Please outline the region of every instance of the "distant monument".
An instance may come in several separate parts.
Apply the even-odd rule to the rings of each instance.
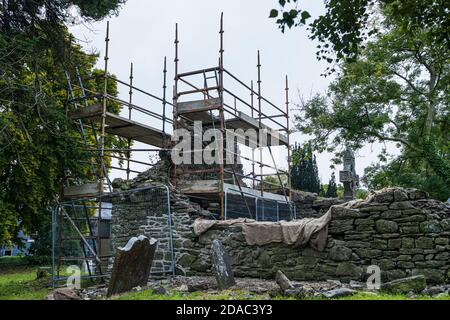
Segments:
[[[344,189],[344,200],[351,200],[355,198],[356,189],[359,187],[359,177],[356,173],[355,168],[355,158],[353,153],[351,149],[347,145],[343,158],[343,170],[339,172],[339,178],[341,183],[343,183]]]

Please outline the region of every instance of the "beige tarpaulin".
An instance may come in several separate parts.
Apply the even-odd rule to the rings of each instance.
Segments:
[[[195,235],[198,236],[205,232],[213,226],[217,224],[222,225],[242,224],[248,222],[252,222],[256,221],[252,219],[242,218],[234,219],[222,221],[223,220],[208,220],[200,218],[197,218],[192,225],[193,229]]]
[[[196,219],[193,225],[195,235],[199,235],[205,232],[214,225],[219,224],[242,224],[242,233],[244,234],[247,244],[252,245],[264,245],[270,243],[284,243],[288,245],[293,245],[297,247],[303,247],[309,244],[314,249],[321,251],[325,248],[328,234],[328,224],[331,219],[331,210],[328,210],[325,214],[318,218],[307,218],[291,221],[269,222],[257,222],[254,220],[241,218],[237,219],[223,221]]]
[[[247,244],[252,245],[263,245],[274,242],[283,242],[283,237],[281,228],[279,222],[250,222],[242,225],[242,233],[244,234]]]
[[[300,220],[290,221],[280,221],[283,238],[283,242],[289,245],[293,245],[297,247],[303,247],[309,244],[313,248],[321,252],[325,247],[328,234],[328,224],[331,219],[331,210],[328,210],[325,214],[318,218],[305,218]]]

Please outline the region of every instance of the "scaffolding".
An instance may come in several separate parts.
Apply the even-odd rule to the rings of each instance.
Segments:
[[[84,151],[88,154],[89,171],[85,180],[67,179],[62,187],[63,192],[60,199],[53,209],[52,222],[53,243],[52,248],[53,263],[52,282],[54,286],[68,278],[62,273],[62,267],[68,263],[76,264],[86,269],[81,278],[108,278],[108,260],[112,258],[111,233],[105,232],[105,225],[111,225],[111,219],[105,218],[104,213],[112,210],[111,203],[124,196],[128,192],[114,193],[110,173],[114,171],[119,171],[126,174],[126,179],[130,179],[132,174],[140,174],[155,163],[132,157],[137,153],[147,153],[150,157],[164,151],[170,145],[171,135],[167,130],[172,121],[166,111],[168,107],[172,107],[172,103],[166,100],[167,79],[166,57],[164,58],[163,73],[162,97],[134,86],[133,64],[130,65],[130,73],[128,81],[124,81],[109,74],[108,67],[109,58],[110,30],[108,21],[105,40],[104,68],[101,74],[95,74],[83,80],[78,69],[65,71],[68,90],[68,107],[67,114],[75,123],[82,139]],[[146,192],[141,197],[147,204],[158,200],[167,199],[166,203],[169,231],[168,251],[173,255],[171,236],[171,224],[169,187],[153,187],[142,191],[133,189],[132,192]],[[108,138],[112,136],[116,136],[126,141],[126,148],[108,147]],[[121,91],[127,91],[129,99],[125,100],[108,91],[108,84],[113,83]],[[94,91],[84,84],[92,79],[103,83],[102,91]],[[151,109],[135,104],[133,97],[138,94],[152,105]],[[160,274],[174,274],[174,265],[155,271]],[[128,111],[126,116],[110,110],[113,103],[122,111]],[[144,144],[144,148],[135,147],[136,142]],[[76,82],[71,78],[70,74],[75,74]],[[158,193],[162,189],[164,196]],[[153,127],[146,123],[152,123]]]
[[[264,199],[267,193],[277,192],[281,194],[288,206],[292,218],[294,214],[290,201],[290,157],[289,97],[288,78],[285,78],[285,110],[277,106],[262,95],[261,65],[260,52],[257,53],[257,90],[253,86],[253,81],[248,85],[224,67],[224,38],[223,13],[220,19],[220,44],[218,66],[180,73],[179,68],[179,47],[178,24],[175,29],[175,67],[173,109],[173,123],[174,133],[180,126],[193,128],[199,122],[220,132],[220,135],[214,137],[216,145],[222,149],[217,166],[206,168],[202,165],[191,168],[184,166],[182,170],[175,170],[176,174],[175,180],[179,180],[181,189],[185,194],[198,198],[204,198],[210,201],[219,199],[220,205],[220,218],[225,220],[226,216],[225,194],[227,189],[237,187],[244,203],[243,211],[247,211],[248,216],[254,218],[245,195],[252,189],[259,188],[259,198]],[[287,151],[288,170],[282,170],[278,167],[273,154],[272,147],[282,145]],[[230,135],[243,145],[251,145],[252,153],[251,158],[243,156],[235,147],[233,138],[233,145],[228,145]],[[243,160],[250,161],[252,170],[251,174],[245,174],[236,168],[236,163]],[[246,97],[240,96],[227,85],[232,82],[248,93]],[[257,137],[253,145],[245,135],[245,130],[254,130]],[[201,144],[200,148],[194,146],[193,150],[179,152],[202,153],[208,148]],[[271,164],[263,160],[263,151],[265,147],[269,152]],[[185,176],[197,176],[200,178],[187,181],[183,181]],[[278,183],[266,181],[268,176],[276,177]],[[251,180],[250,186],[245,186],[244,180]],[[255,154],[259,150],[259,161],[255,159]],[[209,179],[201,179],[202,175],[207,174]],[[259,174],[255,170],[255,166],[259,166]],[[271,174],[264,170],[266,168],[271,169]],[[287,177],[283,182],[282,176]]]
[[[285,79],[284,109],[271,102],[262,95],[261,64],[260,51],[257,52],[257,70],[256,89],[252,80],[249,85],[241,80],[228,69],[224,67],[224,31],[222,14],[220,18],[220,40],[218,66],[179,73],[179,48],[178,23],[175,27],[175,38],[173,102],[167,101],[167,59],[164,57],[163,72],[162,97],[134,86],[133,64],[130,65],[130,73],[128,81],[124,81],[110,75],[108,71],[110,35],[108,21],[105,42],[104,70],[100,76],[103,80],[103,92],[96,92],[86,89],[77,70],[77,84],[72,84],[68,75],[68,84],[72,108],[68,115],[77,122],[87,150],[92,155],[91,164],[95,173],[93,181],[72,186],[65,186],[64,195],[68,198],[91,196],[111,192],[112,188],[108,170],[119,170],[126,173],[126,178],[143,171],[153,163],[135,159],[131,156],[138,152],[158,152],[162,151],[189,152],[193,156],[199,153],[203,153],[208,146],[204,144],[187,151],[176,149],[173,133],[182,128],[191,130],[199,120],[206,128],[215,128],[220,134],[214,141],[222,148],[218,163],[212,166],[202,163],[196,166],[183,166],[181,170],[177,170],[175,165],[171,174],[171,182],[192,198],[202,198],[220,203],[220,218],[225,219],[225,193],[227,188],[236,188],[240,190],[244,202],[244,193],[252,189],[258,189],[260,198],[264,199],[266,194],[274,193],[282,196],[285,202],[289,204],[290,194],[290,168],[291,158],[289,112],[289,91],[287,75]],[[287,151],[287,170],[279,169],[272,149],[279,145]],[[107,135],[114,135],[127,140],[127,148],[106,148]],[[129,93],[127,102],[108,92],[108,82],[113,82]],[[135,94],[140,94],[149,99],[152,107],[146,108],[135,104],[133,99]],[[107,110],[110,103],[115,103],[128,110],[128,116],[119,115]],[[235,141],[241,146],[251,147],[251,157],[242,155],[239,148],[235,148]],[[242,169],[242,161],[250,163],[251,173],[245,174]],[[247,130],[254,130],[256,137],[253,142],[246,135]],[[95,143],[91,144],[86,137],[86,130],[95,137]],[[135,148],[133,142],[140,142],[150,147]],[[269,152],[269,162],[263,159],[263,149]],[[126,167],[112,164],[112,160],[126,163]],[[131,164],[140,165],[141,170],[133,168]],[[268,181],[269,176],[275,178],[278,182]],[[153,127],[146,123],[158,124]],[[259,152],[259,160],[254,156]],[[247,93],[238,95],[237,91]],[[232,143],[228,144],[230,135]],[[246,210],[251,215],[247,205]],[[172,126],[172,133],[168,132]],[[206,175],[208,179],[201,179]]]
[[[85,151],[89,154],[90,178],[82,181],[68,179],[63,187],[62,197],[54,214],[54,219],[65,218],[76,231],[71,237],[77,237],[84,255],[77,258],[86,261],[94,261],[95,276],[104,277],[104,260],[109,258],[101,247],[107,239],[102,238],[102,214],[105,204],[104,198],[114,193],[110,176],[113,171],[119,171],[127,180],[151,167],[154,163],[133,157],[138,153],[156,154],[162,152],[190,153],[189,157],[201,154],[209,147],[204,142],[188,151],[177,149],[175,136],[178,129],[187,129],[194,137],[196,123],[201,122],[206,128],[215,129],[214,143],[220,148],[219,162],[210,165],[203,162],[195,166],[171,164],[167,183],[171,184],[194,201],[204,201],[218,204],[217,219],[235,218],[240,215],[261,220],[292,219],[296,217],[295,209],[290,200],[290,168],[291,158],[289,112],[289,96],[288,77],[285,78],[284,108],[277,106],[262,95],[261,64],[260,51],[257,52],[257,68],[256,89],[253,81],[246,84],[224,66],[224,31],[222,14],[220,18],[220,39],[218,65],[193,71],[179,72],[179,48],[178,23],[175,27],[174,80],[172,102],[167,101],[167,58],[163,60],[161,96],[136,87],[134,83],[134,64],[130,64],[129,78],[125,81],[109,75],[109,58],[110,30],[108,21],[105,40],[104,70],[92,77],[103,82],[102,90],[97,91],[86,87],[85,82],[93,79],[83,79],[76,68],[76,82],[69,75],[74,73],[66,71],[69,100],[68,115],[76,124],[82,138]],[[83,204],[85,224],[80,227],[68,211],[73,210],[74,201],[85,201],[88,205]],[[279,169],[273,150],[280,146],[287,154],[287,169]],[[116,136],[126,142],[126,148],[109,147],[108,137]],[[108,91],[108,86],[112,82],[120,91],[129,93],[126,100]],[[135,102],[135,95],[142,95],[151,107],[144,107]],[[251,147],[251,157],[241,154],[240,147]],[[56,252],[56,261],[62,261],[68,257]],[[250,163],[251,172],[245,173],[243,162]],[[252,141],[246,134],[253,130],[257,137]],[[122,113],[112,112],[111,104],[118,106]],[[95,225],[88,220],[93,217],[90,213],[97,212]],[[269,161],[263,160],[263,150],[268,151]],[[275,178],[278,182],[268,181],[267,177]],[[144,147],[138,147],[135,143],[141,143]],[[234,209],[227,214],[227,209]],[[54,231],[54,239],[58,238]]]
[[[108,21],[105,42],[104,69],[102,73],[87,79],[82,79],[77,68],[76,73],[77,80],[74,84],[66,69],[69,99],[69,109],[68,116],[76,122],[84,143],[85,150],[90,154],[90,163],[94,167],[91,181],[64,186],[64,194],[65,198],[83,197],[103,194],[112,191],[111,183],[108,170],[126,172],[126,179],[130,179],[132,174],[139,174],[155,163],[135,159],[132,154],[145,152],[154,154],[164,150],[170,145],[171,135],[167,130],[172,121],[167,115],[167,107],[173,107],[172,103],[166,100],[167,78],[166,58],[164,58],[162,92],[162,97],[137,87],[133,84],[133,62],[130,66],[130,74],[127,82],[110,75],[108,69],[110,35]],[[127,141],[127,148],[107,148],[108,135],[117,136]],[[103,92],[97,92],[87,88],[83,83],[93,78],[103,81]],[[108,91],[108,82],[114,82],[119,91],[128,92],[128,101],[122,99]],[[151,107],[144,107],[134,103],[133,98],[137,94],[147,100]],[[121,110],[128,109],[127,117],[108,110],[111,104],[119,105]],[[134,147],[135,142],[143,143],[146,147],[140,148]],[[95,138],[92,144],[87,138],[87,134]],[[126,163],[125,167],[113,164],[113,160],[118,163]],[[149,121],[156,126],[146,125]],[[136,168],[138,165],[141,169]]]

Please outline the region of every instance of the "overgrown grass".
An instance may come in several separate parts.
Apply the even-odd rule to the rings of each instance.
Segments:
[[[201,292],[184,293],[177,291],[170,291],[166,294],[154,294],[152,290],[144,290],[137,292],[131,292],[111,297],[111,299],[116,300],[259,300],[268,299],[268,295],[258,295],[250,294],[247,292],[239,290],[226,290],[215,293]]]
[[[114,300],[266,300],[270,299],[275,300],[330,300],[322,297],[312,297],[301,299],[297,299],[280,296],[269,298],[268,295],[254,295],[244,291],[228,290],[215,293],[202,292],[184,293],[173,291],[169,291],[166,295],[154,294],[152,290],[145,290],[137,292],[131,292],[111,297]],[[366,293],[362,292],[354,295],[335,299],[336,300],[450,300],[450,296],[435,298],[429,296],[421,295],[414,298],[411,298],[405,295],[394,295],[383,293]]]
[[[50,278],[36,279],[36,267],[22,266],[12,267],[0,267],[0,300],[42,300],[50,291],[49,284]]]
[[[40,300],[45,298],[51,291],[49,278],[36,279],[37,266],[30,266],[28,262],[23,258],[10,257],[6,258],[0,258],[0,300]],[[198,292],[186,293],[170,290],[165,294],[156,294],[150,289],[137,292],[131,292],[111,297],[114,300],[265,300],[269,299],[278,300],[294,299],[280,296],[271,298],[267,295],[252,294],[242,290],[229,290],[209,292]],[[450,300],[450,296],[435,298],[423,295],[412,298],[402,295],[393,295],[382,293],[378,293],[374,294],[361,292],[351,296],[340,298],[337,300]],[[91,282],[82,280],[82,288],[94,284]],[[320,300],[324,298],[316,297],[306,299],[310,300]]]
[[[393,295],[384,293],[371,294],[363,293],[354,294],[356,295],[340,298],[342,300],[450,300],[450,296],[449,295],[442,297],[433,297],[425,295],[420,295],[415,298],[411,298],[404,295],[397,294]]]

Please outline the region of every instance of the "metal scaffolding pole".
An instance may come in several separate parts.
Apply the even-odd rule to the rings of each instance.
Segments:
[[[174,66],[175,68],[174,72],[175,76],[174,75],[173,97],[173,132],[175,136],[175,134],[177,130],[178,118],[177,110],[178,92],[178,78],[179,80],[178,71],[178,64],[179,60],[178,55],[178,46],[179,42],[178,37],[178,25],[176,22],[175,27],[175,39],[174,43],[175,45]],[[175,187],[177,183],[177,172],[176,165],[174,162],[173,167],[174,173],[173,171],[174,181],[173,183]]]
[[[219,92],[220,102],[221,106],[219,110],[220,124],[220,129],[222,136],[222,151],[221,149],[222,156],[220,160],[219,158],[220,164],[219,178],[220,180],[220,217],[223,221],[225,216],[224,209],[224,173],[224,154],[226,146],[223,140],[226,134],[224,124],[225,120],[224,115],[224,82],[223,84],[224,76],[224,70],[223,51],[224,53],[223,44],[223,36],[224,32],[223,27],[223,13],[222,11],[220,21],[220,32],[219,30],[220,38],[220,48],[219,52],[220,56],[219,65]]]
[[[287,159],[288,163],[288,180],[287,184],[289,196],[289,201],[291,198],[291,155],[290,134],[290,129],[289,108],[289,90],[288,77],[286,74],[285,83],[285,95],[286,115],[286,122],[287,122],[286,126],[287,130],[288,148],[288,155]]]
[[[108,87],[107,89],[108,82],[108,71],[109,49],[109,20],[107,26],[105,42],[105,53],[104,62],[105,60],[104,69],[104,83],[103,102],[102,109],[101,132],[101,150],[100,169],[101,173],[100,178],[100,191],[102,195],[104,192],[104,172],[103,168],[107,169],[106,168],[105,161],[105,153],[106,133],[105,129],[106,123],[107,102],[108,96]],[[100,235],[100,222],[97,225],[97,241],[98,255],[101,256],[102,248],[101,240]],[[101,221],[102,206],[102,202],[100,199],[99,204],[98,221]],[[98,269],[101,274],[101,263],[98,264]]]
[[[258,138],[259,140],[260,156],[260,162],[262,162],[262,158],[263,158],[262,154],[261,137],[262,122],[261,115],[261,106],[262,108],[261,99],[261,69],[260,56],[260,52],[258,49],[257,54],[257,71],[258,100],[258,113],[259,129],[259,133],[260,133]],[[263,165],[260,164],[260,172],[261,178],[260,187],[261,197],[265,196],[264,195],[263,176]]]
[[[255,178],[255,148],[252,147],[252,169],[252,188],[255,189],[255,184],[256,182],[254,178]],[[254,98],[253,83],[253,79],[250,86],[251,90],[250,97],[251,95],[251,116],[253,119],[254,115]]]
[[[133,92],[133,63],[131,63],[130,66],[129,86],[129,96],[128,115],[128,119],[131,120],[132,106],[133,100],[132,102]],[[130,150],[126,153],[127,155],[127,167],[126,172],[127,176],[127,180],[129,180],[130,176],[130,164],[131,152]],[[127,142],[128,149],[131,149],[131,139],[128,139]]]
[[[163,76],[163,97],[162,102],[163,112],[162,119],[163,123],[162,124],[162,128],[163,134],[161,138],[162,138],[162,144],[165,148],[166,147],[165,142],[165,136],[166,130],[165,126],[166,118],[166,92],[167,84],[166,86],[167,66],[167,60],[165,55],[164,59]]]
[[[104,191],[104,173],[102,169],[105,167],[104,157],[105,153],[104,148],[105,150],[106,134],[105,130],[106,122],[107,103],[108,95],[108,87],[107,89],[108,81],[108,71],[109,49],[109,22],[108,20],[107,25],[105,43],[104,71],[104,83],[103,100],[102,109],[101,132],[101,142],[100,165],[100,175],[99,173],[100,181],[100,192],[103,193]]]

